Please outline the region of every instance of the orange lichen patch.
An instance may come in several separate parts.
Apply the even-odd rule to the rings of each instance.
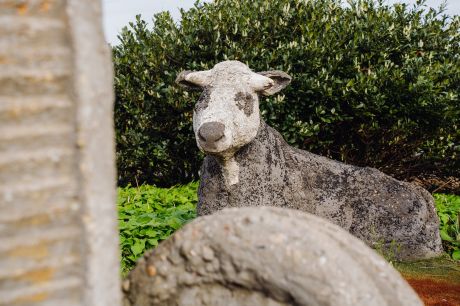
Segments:
[[[460,284],[452,284],[445,281],[431,279],[429,278],[407,278],[408,283],[410,284],[424,302],[426,306],[460,306]]]
[[[21,108],[18,106],[13,106],[15,107],[11,107],[7,113],[8,118],[17,119],[15,118],[20,118],[21,112]]]
[[[15,222],[15,226],[19,227],[30,226],[36,226],[50,223],[51,219],[49,214],[41,214],[37,215],[21,219],[21,220]]]
[[[39,244],[27,246],[21,246],[17,247],[9,252],[8,253],[9,256],[14,257],[23,257],[30,258],[38,260],[43,259],[49,256],[49,252],[48,247],[47,245],[43,243],[39,243]]]
[[[35,284],[47,282],[51,280],[55,272],[55,268],[46,267],[48,268],[44,268],[29,272],[16,278],[18,280],[28,281]]]
[[[17,299],[13,302],[13,306],[15,304],[17,304],[33,303],[45,301],[49,296],[50,295],[46,292],[42,293],[40,293],[32,295],[26,296],[21,297]]]
[[[29,9],[27,4],[25,3],[21,3],[16,6],[17,12],[18,14],[22,16],[23,15],[27,14],[27,13]]]
[[[40,4],[39,9],[41,12],[45,12],[49,11],[49,10],[51,6],[51,1],[49,0],[43,0]]]
[[[157,270],[155,266],[151,265],[150,265],[148,266],[147,267],[147,274],[152,277],[156,275],[157,274]]]

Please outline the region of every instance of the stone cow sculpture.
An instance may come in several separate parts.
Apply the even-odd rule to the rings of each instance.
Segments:
[[[207,154],[201,170],[201,181],[199,192],[198,215],[206,215],[226,207],[259,206],[265,205],[298,209],[330,220],[348,231],[372,247],[388,248],[393,245],[398,248],[397,259],[416,259],[438,256],[442,251],[437,217],[432,196],[423,188],[399,181],[373,168],[351,166],[289,146],[278,132],[269,126],[259,116],[259,95],[273,95],[291,83],[291,77],[282,71],[253,72],[243,63],[236,61],[226,61],[217,64],[211,70],[194,72],[184,71],[178,75],[176,82],[185,87],[204,90],[194,109],[193,125],[198,147]]]

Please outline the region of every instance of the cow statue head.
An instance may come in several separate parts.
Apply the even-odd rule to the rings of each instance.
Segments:
[[[175,82],[189,89],[202,89],[202,94],[196,104],[193,115],[193,127],[198,147],[207,154],[215,155],[223,166],[226,182],[230,185],[238,183],[238,166],[233,155],[243,146],[251,142],[256,136],[260,125],[259,94],[267,96],[278,92],[290,83],[292,77],[281,71],[270,71],[256,73],[250,70],[248,66],[238,61],[225,61],[215,65],[212,69],[204,71],[184,71],[179,74]]]

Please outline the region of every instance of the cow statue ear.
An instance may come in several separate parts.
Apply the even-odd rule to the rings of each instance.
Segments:
[[[209,70],[205,71],[195,71],[197,72],[189,71],[184,71],[180,72],[175,81],[178,84],[182,87],[183,87],[190,90],[197,90],[201,89],[205,87],[211,83],[211,74]]]
[[[267,87],[260,91],[261,94],[267,96],[272,95],[280,91],[286,87],[288,85],[289,85],[292,79],[288,74],[282,71],[277,70],[274,70],[270,71],[258,72],[258,74],[271,79],[272,81],[271,86],[267,86]]]

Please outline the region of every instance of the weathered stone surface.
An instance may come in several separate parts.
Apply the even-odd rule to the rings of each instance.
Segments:
[[[112,122],[112,72],[109,49],[103,38],[100,14],[100,2],[93,0],[31,0],[27,1],[1,0],[0,6],[0,305],[54,306],[101,305],[120,305],[121,299],[119,288],[117,232],[116,225],[114,148]]]
[[[152,251],[146,253],[124,283],[125,305],[141,306],[154,305],[194,306],[271,305],[307,305],[376,306],[380,305],[395,306],[423,305],[415,293],[396,271],[363,243],[337,226],[313,215],[286,209],[262,207],[252,208],[227,209],[211,216],[200,217],[179,231]]]
[[[291,147],[285,142],[279,133],[260,120],[258,94],[272,94],[284,88],[290,82],[290,77],[280,71],[256,73],[240,62],[230,61],[217,64],[213,69],[202,72],[189,72],[178,77],[178,83],[204,87],[206,95],[198,103],[207,106],[194,111],[194,128],[198,145],[207,155],[202,166],[198,210],[199,215],[210,214],[225,207],[259,206],[266,205],[298,209],[323,217],[342,227],[371,246],[385,249],[391,246],[398,248],[397,257],[401,259],[413,259],[437,256],[442,250],[433,198],[426,190],[410,184],[398,181],[373,168],[362,168],[348,165]],[[209,122],[216,122],[225,124],[224,137],[210,143],[200,138],[199,132],[201,127]],[[246,116],[247,111],[240,106],[241,101],[250,98],[253,109],[250,117]]]
[[[279,133],[261,121],[259,133],[253,141],[235,154],[235,159],[239,166],[239,183],[231,186],[226,185],[222,172],[222,167],[215,156],[207,156],[202,167],[198,209],[198,215],[209,214],[226,207],[237,207],[266,205],[297,209],[323,217],[342,227],[371,246],[386,249],[396,247],[396,257],[403,259],[413,259],[437,256],[442,252],[438,229],[438,221],[432,197],[426,190],[408,183],[398,181],[373,168],[360,168],[341,163],[288,146]]]

